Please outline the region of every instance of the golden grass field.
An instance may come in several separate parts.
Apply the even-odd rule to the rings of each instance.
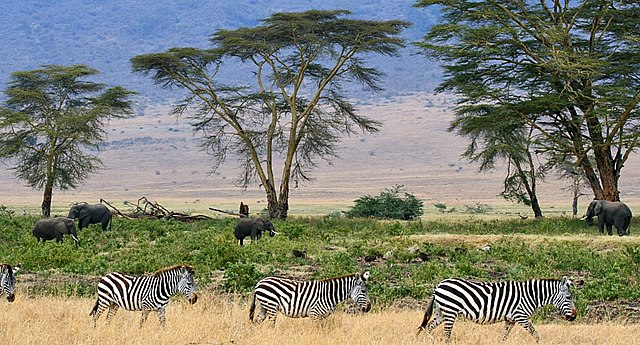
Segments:
[[[351,315],[338,311],[322,322],[315,322],[309,319],[291,319],[279,315],[275,328],[266,323],[254,327],[248,320],[248,305],[242,302],[224,301],[219,297],[201,292],[199,301],[194,305],[189,305],[183,298],[172,300],[167,309],[167,325],[162,329],[155,314],[151,314],[142,328],[138,328],[140,313],[119,310],[109,326],[104,321],[104,312],[94,330],[89,313],[95,301],[91,299],[36,298],[28,299],[18,294],[14,303],[0,302],[0,337],[5,344],[180,344],[330,344],[334,345],[343,344],[435,344],[444,343],[442,325],[434,331],[432,336],[423,334],[417,338],[413,335],[422,318],[423,310],[411,310],[391,309],[362,315]],[[541,337],[540,344],[566,345],[609,344],[631,344],[640,337],[640,325],[570,323],[566,321],[559,321],[555,323],[535,325]],[[459,320],[454,327],[452,337],[454,344],[500,344],[503,324],[479,325]],[[530,344],[535,343],[532,337],[520,327],[516,326],[505,344]]]

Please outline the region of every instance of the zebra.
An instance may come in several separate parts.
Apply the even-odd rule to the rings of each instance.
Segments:
[[[332,313],[338,303],[350,298],[356,303],[360,310],[367,312],[371,309],[366,283],[370,275],[368,271],[363,274],[353,274],[316,281],[299,281],[281,277],[268,277],[259,281],[255,287],[248,318],[256,324],[261,323],[267,315],[274,325],[275,324],[277,311],[281,311],[286,316],[296,318],[311,317],[315,320],[324,319]],[[258,318],[254,321],[254,316],[257,299],[260,309]]]
[[[462,279],[445,279],[436,286],[433,296],[428,302],[422,323],[419,327],[416,335],[427,327],[429,333],[444,321],[445,325],[444,331],[446,339],[450,340],[452,328],[456,318],[459,314],[474,322],[481,324],[488,324],[506,321],[502,340],[505,341],[516,322],[526,329],[538,342],[539,336],[529,319],[537,308],[547,305],[553,305],[570,321],[575,321],[577,313],[570,290],[572,283],[566,276],[561,279],[536,279],[524,281],[508,281],[495,283],[479,282]],[[429,323],[435,305],[436,311],[436,317]]]
[[[8,301],[12,303],[15,299],[15,294],[14,292],[16,280],[15,277],[15,273],[20,269],[20,265],[16,265],[15,268],[8,264],[0,264],[0,285],[2,290],[5,294]]]
[[[159,270],[151,275],[141,276],[134,276],[115,272],[109,273],[100,279],[97,288],[98,298],[90,314],[93,318],[94,328],[100,315],[104,310],[109,309],[106,318],[108,324],[120,306],[131,311],[141,310],[143,315],[140,321],[140,328],[146,320],[150,311],[156,311],[162,327],[166,324],[165,309],[171,296],[181,292],[193,305],[198,300],[195,292],[194,269],[190,266],[184,264],[167,267]]]

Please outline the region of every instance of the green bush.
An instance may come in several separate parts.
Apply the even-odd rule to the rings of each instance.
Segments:
[[[423,213],[423,201],[418,199],[413,195],[405,192],[403,199],[399,195],[404,186],[400,185],[396,185],[381,192],[379,196],[375,197],[367,195],[355,200],[356,205],[350,210],[344,213],[350,218],[361,217],[365,218],[388,219],[411,220],[419,218]]]
[[[225,279],[222,287],[228,292],[247,292],[252,290],[256,284],[262,277],[260,273],[256,268],[254,264],[248,263],[249,264],[228,262],[225,268]]]

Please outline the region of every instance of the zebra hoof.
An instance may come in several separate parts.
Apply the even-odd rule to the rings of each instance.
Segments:
[[[189,298],[189,302],[192,304],[195,304],[197,302],[198,296],[198,295],[194,293],[190,299]]]
[[[15,299],[15,294],[11,293],[13,294],[11,294],[7,296],[7,300],[10,302],[13,302]]]

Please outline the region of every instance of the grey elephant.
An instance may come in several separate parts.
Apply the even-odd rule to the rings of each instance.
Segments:
[[[43,242],[49,240],[56,239],[56,242],[63,242],[63,235],[68,234],[74,239],[76,246],[78,246],[79,242],[75,225],[73,219],[65,217],[57,217],[55,218],[46,218],[38,220],[32,231],[33,236],[37,238],[38,241],[42,240]]]
[[[109,226],[109,230],[111,230],[111,226],[112,214],[106,206],[101,204],[96,204],[78,203],[71,207],[68,217],[72,219],[78,218],[78,228],[81,232],[82,228],[87,228],[91,224],[101,223],[103,233]]]
[[[586,214],[582,219],[586,221],[588,225],[592,225],[594,216],[598,216],[598,228],[601,235],[604,231],[604,227],[606,224],[608,235],[612,235],[612,226],[616,227],[619,236],[628,235],[632,217],[632,213],[628,206],[621,202],[617,201],[613,202],[604,200],[593,200],[588,206]]]
[[[252,241],[256,240],[261,237],[262,233],[263,232],[268,230],[271,237],[276,235],[275,229],[271,221],[260,218],[242,218],[235,224],[234,228],[234,232],[235,238],[239,240],[240,246],[243,246],[243,241],[245,237],[251,237]]]

